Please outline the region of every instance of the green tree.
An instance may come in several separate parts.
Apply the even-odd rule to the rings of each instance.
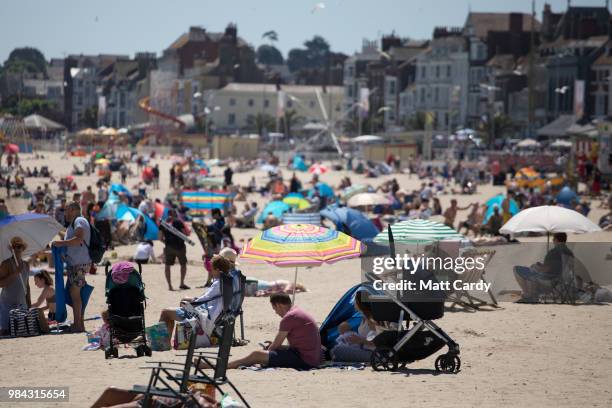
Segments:
[[[257,52],[257,61],[262,64],[269,65],[280,65],[284,63],[284,59],[282,54],[275,46],[265,44],[258,47]]]
[[[86,109],[84,112],[82,117],[80,121],[80,125],[89,128],[97,128],[98,124],[98,105]]]
[[[304,48],[296,48],[289,51],[287,61],[289,68],[292,72],[307,68],[320,68],[325,66],[330,50],[329,44],[322,36],[314,36],[313,39],[304,42]]]
[[[425,130],[426,122],[426,116],[424,112],[415,112],[417,113],[413,116],[407,119],[406,123],[406,127],[410,130]]]
[[[498,114],[494,116],[493,121],[489,120],[485,121],[481,124],[481,129],[484,133],[486,135],[486,139],[489,146],[493,145],[497,139],[502,138],[506,136],[515,129],[514,124],[510,118],[504,115]]]
[[[276,125],[276,121],[271,115],[258,113],[257,115],[252,115],[247,118],[247,126],[250,130],[255,132],[261,136],[265,130],[270,131],[274,129]]]
[[[46,69],[47,63],[43,54],[38,49],[30,47],[25,47],[21,48],[16,48],[10,53],[8,58],[4,64],[4,70],[17,73],[23,72],[36,73],[40,73],[46,76]]]
[[[302,122],[303,122],[304,118],[298,115],[298,113],[294,110],[287,110],[281,119],[280,126],[282,130],[287,132],[287,136],[292,136],[292,128]]]

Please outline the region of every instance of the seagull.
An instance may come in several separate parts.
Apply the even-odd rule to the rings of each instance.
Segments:
[[[569,86],[564,86],[560,88],[556,88],[555,91],[555,92],[559,93],[564,94],[569,90]]]
[[[326,6],[325,3],[321,2],[316,4],[315,4],[312,10],[312,13],[314,13],[318,10],[323,9],[325,9]]]

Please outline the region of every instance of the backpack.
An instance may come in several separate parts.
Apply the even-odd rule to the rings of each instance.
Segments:
[[[92,263],[97,264],[101,262],[104,254],[107,249],[103,241],[99,230],[95,227],[86,219],[90,229],[90,241],[88,246],[87,243],[84,243],[88,250],[89,255]],[[74,230],[74,220],[72,224]]]

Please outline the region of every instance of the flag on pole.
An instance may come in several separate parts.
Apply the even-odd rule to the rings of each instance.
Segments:
[[[277,93],[278,98],[277,101],[277,118],[280,118],[284,116],[287,96],[285,92],[281,90],[280,89]]]
[[[366,117],[369,115],[370,105],[369,100],[370,94],[370,90],[367,88],[361,88],[360,91],[360,99],[359,106],[361,114],[362,117]]]

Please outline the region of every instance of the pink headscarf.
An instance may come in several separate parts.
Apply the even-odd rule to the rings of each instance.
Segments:
[[[111,271],[111,277],[114,283],[119,284],[123,284],[127,282],[129,278],[130,273],[134,270],[133,264],[126,261],[125,261],[114,264]]]

